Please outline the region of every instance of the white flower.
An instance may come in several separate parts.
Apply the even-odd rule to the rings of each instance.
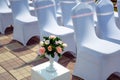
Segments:
[[[42,40],[45,41],[45,39]]]
[[[55,44],[59,44],[59,42],[57,41],[55,41]]]
[[[67,47],[67,44],[65,43],[63,43],[63,47]]]
[[[40,41],[40,46],[43,46],[44,42],[42,41]]]
[[[63,42],[59,40],[58,43],[60,44],[64,43]]]
[[[47,45],[51,42],[48,40],[46,40],[45,43]]]

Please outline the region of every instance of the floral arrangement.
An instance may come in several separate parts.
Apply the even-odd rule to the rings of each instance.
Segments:
[[[60,38],[53,35],[47,37],[43,37],[44,40],[40,42],[40,47],[39,52],[40,56],[44,57],[43,56],[45,57],[45,55],[49,55],[54,58],[56,54],[60,57],[62,56],[62,52],[63,52],[65,47],[67,47],[67,44],[62,42],[62,40]]]

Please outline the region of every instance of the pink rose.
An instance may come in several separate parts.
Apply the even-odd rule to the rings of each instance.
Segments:
[[[58,46],[57,48],[56,46],[56,49],[58,53],[62,53],[62,48]]]
[[[51,39],[55,39],[57,37],[53,35],[52,35],[48,37]]]
[[[44,55],[45,53],[45,48],[44,47],[40,47],[39,51],[40,53],[40,55]]]
[[[119,6],[117,5],[116,3],[115,7]]]
[[[48,51],[52,51],[52,46],[48,46]]]

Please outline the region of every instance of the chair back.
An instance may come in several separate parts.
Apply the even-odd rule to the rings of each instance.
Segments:
[[[75,32],[76,38],[76,43],[78,43],[78,45],[88,42],[91,40],[93,40],[97,38],[96,34],[95,33],[94,26],[93,13],[94,15],[93,8],[91,6],[85,3],[80,3],[72,9],[72,18]]]
[[[39,1],[37,0],[35,1],[34,2],[34,3],[37,14],[39,24],[40,30],[43,30],[43,28],[48,28],[57,27],[58,25],[56,21],[55,7],[55,3],[54,5],[53,1],[48,0],[44,1],[46,0],[42,1]],[[52,25],[53,23],[53,27]]]
[[[72,8],[77,4],[76,1],[70,0],[65,0],[60,2],[62,13],[63,24],[66,25],[68,22],[72,22],[71,15]],[[68,13],[69,13],[69,14],[68,15]]]
[[[100,0],[96,6],[96,8],[98,23],[97,28],[99,32],[98,33],[99,37],[104,38],[115,33],[117,30],[118,32],[118,29],[115,22],[114,13],[114,8],[113,3],[109,0]]]
[[[7,6],[7,1],[5,0],[0,0],[0,12],[2,10],[9,9],[8,4]]]
[[[90,4],[95,12],[95,1],[93,0],[80,0],[80,2],[84,2]]]
[[[60,0],[54,0],[55,4],[56,11],[62,10],[60,8]]]
[[[14,16],[14,18],[17,18],[17,17],[24,17],[24,18],[30,15],[29,9],[27,5],[28,5],[28,1],[27,0],[10,0],[11,7],[13,12],[13,16]],[[24,17],[24,16],[26,16]]]
[[[8,0],[6,0],[8,6],[10,7],[10,1]]]
[[[120,20],[120,0],[117,0],[117,7],[119,20]]]

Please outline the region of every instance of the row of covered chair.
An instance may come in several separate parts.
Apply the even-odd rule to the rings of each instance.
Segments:
[[[66,0],[62,1],[61,0],[60,6],[61,4],[61,9],[62,17],[62,21],[63,25],[69,28],[73,29],[73,25],[71,15],[71,11],[74,6],[78,4],[74,1]],[[69,13],[69,14],[68,15],[68,13]]]
[[[13,32],[13,39],[14,39],[20,42],[24,45],[26,45],[29,39],[34,36],[39,36],[40,32],[39,34],[38,20],[37,17],[31,15],[28,7],[28,1],[26,0],[10,0],[11,7],[13,14],[14,25],[12,26],[14,27]]]
[[[13,21],[12,10],[8,7],[7,2],[6,0],[0,0],[0,32],[4,34],[5,30],[8,26],[13,25]]]
[[[110,0],[106,0],[106,1],[101,0],[99,4],[98,5],[100,4],[100,6],[95,8],[98,8],[96,9],[98,21],[98,27],[97,25],[98,31],[98,36],[103,39],[107,40],[120,44],[120,37],[119,33],[120,35],[120,30],[117,26],[115,22],[114,13],[114,8],[113,4]]]
[[[59,36],[64,42],[68,44],[68,47],[64,50],[67,51],[72,51],[74,56],[74,53],[76,53],[76,46],[75,46],[76,44],[74,38],[74,30],[63,26],[59,26],[57,23],[55,11],[55,6],[53,2],[49,0],[43,1],[37,0],[34,2],[35,6],[35,7],[37,14],[39,24],[40,38],[41,40],[43,36],[54,35]]]
[[[14,25],[13,23],[14,28],[13,35],[13,39],[17,40],[24,44],[25,45],[32,36],[40,36],[41,41],[43,37],[44,36],[55,35],[60,37],[62,40],[68,44],[68,47],[64,50],[67,51],[72,51],[73,55],[77,55],[77,56],[76,62],[73,75],[79,76],[85,79],[86,80],[104,80],[112,73],[116,71],[120,71],[119,65],[120,67],[120,65],[118,61],[120,60],[119,56],[120,54],[120,48],[119,41],[120,43],[119,33],[120,31],[115,24],[114,17],[114,12],[112,3],[108,0],[100,0],[96,6],[96,13],[98,20],[97,29],[99,33],[97,37],[95,31],[93,15],[94,15],[94,8],[91,3],[94,1],[88,0],[90,2],[84,2],[84,0],[79,3],[70,2],[66,0],[62,2],[61,1],[62,8],[69,12],[70,16],[72,15],[71,22],[73,22],[72,26],[74,26],[72,28],[66,27],[64,27],[67,26],[67,21],[63,24],[66,26],[60,26],[57,23],[56,17],[55,6],[54,2],[51,0],[33,0],[35,9],[37,16],[36,14],[37,17],[31,15],[27,6],[26,5],[28,1],[22,0],[10,0],[10,6],[12,10]],[[68,5],[72,7],[68,9],[64,7],[65,2],[66,3],[70,3]],[[68,23],[69,21],[71,19],[68,19]],[[4,1],[5,0],[0,0],[0,1]],[[66,16],[68,14],[66,13],[65,13]],[[64,16],[64,12],[62,13]],[[2,21],[0,25],[2,25]],[[74,5],[69,5],[72,4]],[[0,18],[2,17],[1,15]]]
[[[41,41],[42,39],[42,37],[45,36],[51,35],[51,34],[59,36],[60,38],[69,45],[66,49],[65,51],[71,51],[74,56],[76,52],[76,46],[74,38],[74,31],[75,30],[71,29],[61,26],[59,26],[56,21],[55,8],[55,6],[53,2],[49,5],[53,5],[52,7],[48,5],[49,6],[42,9],[37,9],[41,6],[38,5],[44,6],[48,6],[44,4],[47,4],[47,0],[45,2],[38,4],[39,0],[38,2],[36,1],[32,1],[36,4],[35,5],[36,10],[35,8],[37,15],[37,17],[31,15],[29,9],[28,4],[28,0],[10,0],[10,4],[9,7],[6,1],[7,0],[1,0],[2,3],[0,4],[5,3],[6,7],[10,9],[11,11],[10,13],[11,15],[9,15],[8,18],[3,17],[3,18],[7,19],[4,21],[2,22],[0,22],[5,24],[5,28],[4,27],[3,33],[4,35],[4,30],[6,29],[8,25],[12,24],[14,28],[13,31],[13,39],[18,41],[22,43],[25,46],[30,38],[34,36],[40,36]],[[8,24],[4,23],[8,20]],[[6,9],[2,7],[1,9],[7,10]],[[9,22],[12,21],[12,23]],[[9,16],[11,17],[10,19]],[[1,17],[2,19],[2,15]],[[37,18],[38,16],[38,20]]]
[[[35,0],[33,1],[35,6],[34,5],[37,15],[37,17],[31,15],[29,9],[28,4],[28,0],[10,0],[10,8],[9,8],[6,3],[6,5],[8,8],[12,10],[11,13],[11,18],[8,19],[8,21],[11,21],[15,23],[13,24],[12,24],[14,28],[13,31],[13,39],[18,41],[22,43],[25,46],[30,38],[34,36],[40,36],[41,41],[42,39],[42,37],[45,36],[51,35],[51,34],[59,36],[60,38],[69,45],[66,49],[65,51],[72,51],[74,56],[74,53],[76,53],[76,49],[74,37],[74,30],[72,29],[61,26],[58,25],[56,21],[55,6],[53,2],[50,3],[46,0],[46,1],[42,3],[41,0],[35,1]],[[3,2],[8,3],[4,1],[6,0],[2,0]],[[39,8],[41,7],[45,7],[46,8]],[[39,5],[38,2],[41,2]],[[49,7],[46,7],[47,5]],[[6,8],[1,8],[4,9]],[[38,16],[38,20],[37,18]],[[11,24],[10,22],[9,24]],[[7,25],[6,26],[7,28]]]
[[[119,65],[120,67],[120,65],[118,61],[120,60],[119,56],[120,54],[120,45],[117,43],[113,41],[106,40],[102,38],[97,36],[95,31],[93,15],[94,14],[94,10],[93,7],[92,7],[86,3],[78,3],[77,6],[74,7],[72,11],[73,29],[63,27],[58,25],[55,19],[55,15],[54,6],[55,6],[52,1],[48,0],[49,1],[35,1],[35,8],[36,10],[39,23],[40,31],[40,37],[47,36],[53,34],[58,36],[63,39],[62,40],[68,44],[68,46],[67,50],[75,52],[77,46],[77,58],[73,74],[80,77],[84,78],[86,80],[106,80],[108,76],[114,72],[119,71],[120,71]],[[99,1],[96,7],[97,15],[98,19],[98,23],[97,28],[101,27],[102,26],[98,24],[102,22],[103,23],[105,27],[104,28],[108,27],[108,25],[110,29],[112,27],[107,24],[115,24],[114,19],[114,14],[111,15],[111,12],[114,13],[113,6],[110,0],[106,0],[104,3],[104,0],[100,0],[102,1]],[[103,21],[102,17],[104,17],[106,20],[107,21]],[[103,10],[103,9],[107,9],[108,10]],[[119,35],[118,32],[117,35]]]
[[[62,21],[64,22],[62,22],[64,26],[69,26],[67,27],[73,28],[72,25],[71,19],[70,16],[70,12],[72,8],[75,4],[77,4],[76,0],[63,0],[59,1],[55,0],[56,4],[59,4],[59,6],[62,10]],[[4,19],[1,18],[0,24],[1,22],[1,28],[0,26],[1,30],[0,28],[2,34],[3,33],[4,35],[5,30],[9,25],[13,25],[13,21],[12,14],[10,6],[10,1],[8,0],[1,0],[0,4],[1,3],[2,4],[1,7],[1,12],[2,10],[3,9],[9,11],[11,11],[3,17]],[[35,12],[33,7],[29,6],[28,3],[33,6],[35,5],[31,2],[33,1],[27,0],[27,4],[26,5],[29,9],[31,12],[31,14],[35,16]],[[6,19],[5,16],[7,15],[10,14],[9,16],[10,17]],[[69,11],[69,14],[66,13]],[[3,15],[2,12],[1,15]],[[6,23],[3,22],[7,21],[6,22]],[[60,6],[61,4],[61,8]],[[10,10],[7,10],[8,9]],[[3,21],[4,20],[6,21]]]
[[[115,22],[113,5],[111,1],[109,0],[100,0],[96,6],[96,11],[98,22],[97,27],[100,33],[99,32],[99,37],[97,36],[95,31],[94,24],[93,13],[94,15],[93,9],[90,5],[83,3],[81,3],[73,8],[72,13],[72,18],[74,26],[76,40],[77,50],[77,57],[75,65],[73,74],[77,76],[81,77],[86,80],[107,80],[107,79],[110,75],[111,74],[115,72],[120,72],[120,62],[119,64],[120,56],[120,31],[116,25]]]
[[[5,32],[6,28],[10,26],[11,25],[13,25],[13,16],[10,4],[10,1],[8,0],[0,0],[0,31],[3,35]],[[31,1],[27,0],[27,1],[26,5],[29,9],[32,15],[35,15],[34,7],[29,6],[28,3],[31,5],[32,4]],[[25,1],[26,1],[26,0],[25,0]]]

